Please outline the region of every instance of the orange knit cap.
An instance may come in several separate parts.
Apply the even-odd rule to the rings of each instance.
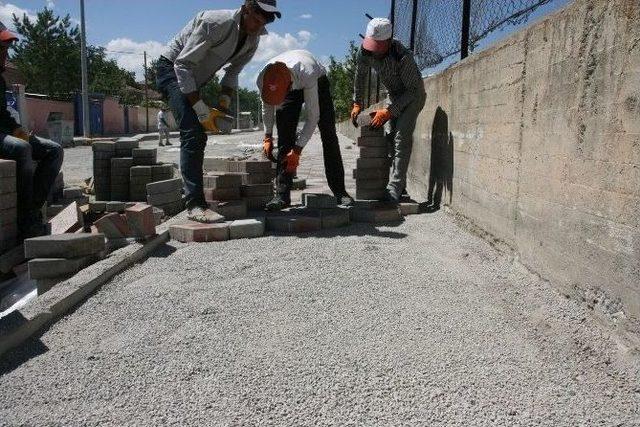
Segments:
[[[290,89],[292,81],[291,74],[288,68],[284,63],[276,62],[276,63],[268,65],[264,74],[261,94],[264,102],[269,105],[281,105]]]

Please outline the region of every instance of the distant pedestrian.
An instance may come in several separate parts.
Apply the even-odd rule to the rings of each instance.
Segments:
[[[273,160],[273,128],[275,123],[278,130],[278,147],[276,193],[272,201],[267,204],[267,209],[276,211],[291,205],[290,195],[292,183],[299,163],[302,151],[318,127],[323,146],[325,172],[329,187],[341,205],[349,206],[354,202],[345,189],[345,173],[335,123],[335,110],[329,82],[324,66],[307,50],[292,50],[277,56],[268,63],[258,76],[257,84],[263,101],[263,119],[265,130],[263,150],[266,157]],[[298,135],[297,130],[303,103],[305,107],[306,118],[304,127]]]
[[[170,141],[170,127],[167,120],[164,108],[159,110],[157,117],[159,137],[159,146],[164,146],[163,139],[167,140],[166,141],[166,145],[168,146],[172,145]]]
[[[215,115],[200,97],[200,90],[220,70],[226,66],[221,83],[222,89],[216,109],[224,112],[229,110],[231,99],[238,86],[238,75],[252,59],[258,47],[260,36],[267,34],[265,26],[281,16],[276,6],[276,0],[246,0],[238,10],[210,10],[201,12],[181,30],[169,45],[167,50],[159,59],[157,69],[157,85],[167,100],[180,131],[181,149],[180,167],[185,187],[186,203],[189,219],[205,223],[217,220],[219,216],[207,207],[203,189],[203,165],[207,136],[201,122],[207,120],[215,122]]]
[[[7,160],[15,160],[17,167],[18,219],[18,228],[22,239],[43,235],[45,231],[43,224],[41,210],[60,171],[63,162],[64,152],[62,147],[55,142],[29,134],[16,122],[7,109],[6,94],[6,83],[1,73],[4,71],[10,45],[18,39],[0,21],[0,158]]]
[[[380,128],[390,121],[390,130],[387,135],[389,152],[392,163],[391,175],[387,188],[385,200],[397,203],[405,190],[408,168],[413,145],[413,136],[418,116],[425,104],[426,95],[420,71],[416,63],[413,53],[398,41],[392,38],[393,30],[390,20],[383,18],[374,18],[369,23],[364,41],[357,54],[353,109],[351,115],[354,125],[364,105],[367,81],[367,72],[370,68],[374,69],[389,93],[390,101],[386,107],[375,112],[371,125]]]

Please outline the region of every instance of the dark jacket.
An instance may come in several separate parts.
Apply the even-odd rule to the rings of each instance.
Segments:
[[[0,134],[8,135],[12,135],[15,130],[20,127],[20,126],[11,115],[7,109],[6,90],[6,82],[3,76],[0,74]]]

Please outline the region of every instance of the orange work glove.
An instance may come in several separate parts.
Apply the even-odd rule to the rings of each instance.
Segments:
[[[292,175],[296,173],[299,164],[302,148],[297,146],[296,146],[287,154],[284,160],[285,165],[285,169],[287,173]]]
[[[265,135],[263,142],[263,153],[266,158],[273,162],[276,162],[276,160],[273,156],[273,152],[274,146],[273,147],[274,140],[273,142],[273,137],[268,135]]]
[[[30,136],[23,128],[19,127],[20,128],[16,128],[13,132],[13,136],[20,139],[25,141],[28,142]]]
[[[358,127],[357,119],[362,110],[361,106],[357,103],[353,103],[353,105],[351,113],[351,118],[352,122],[355,127]]]
[[[388,121],[392,119],[392,115],[388,109],[381,109],[383,110],[378,110],[371,114],[373,118],[371,122],[371,127],[375,128],[379,128],[383,126]]]

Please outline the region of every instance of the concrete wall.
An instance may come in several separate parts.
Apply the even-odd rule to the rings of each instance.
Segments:
[[[125,126],[124,107],[120,105],[116,99],[107,97],[104,101],[103,106],[103,122],[105,135],[123,135],[125,132]]]
[[[47,120],[50,112],[62,112],[64,120],[74,120],[74,108],[73,103],[61,101],[57,101],[44,98],[32,97],[27,96],[26,99],[29,121],[29,129],[34,131],[37,134],[47,136]]]
[[[516,250],[523,263],[558,285],[568,294],[586,298],[611,314],[622,309],[630,320],[628,324],[640,331],[640,3],[636,0],[575,0],[569,6],[477,55],[472,56],[448,70],[424,80],[428,99],[416,129],[408,189],[411,196],[426,200],[432,183],[432,194],[443,188],[443,203]]]

